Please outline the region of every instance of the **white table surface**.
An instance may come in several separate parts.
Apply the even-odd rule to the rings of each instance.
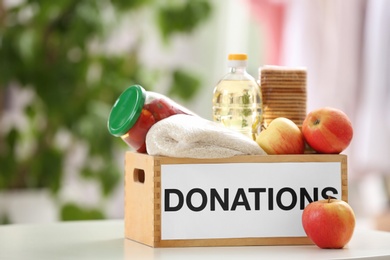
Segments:
[[[356,229],[352,239],[345,249],[320,249],[313,245],[303,246],[258,246],[236,247],[203,247],[181,248],[152,248],[124,238],[124,223],[120,220],[107,220],[105,221],[91,221],[63,222],[48,224],[29,224],[0,226],[0,260],[32,259],[140,259],[144,260],[153,259],[185,260],[200,259],[278,259],[390,259],[390,233],[363,229]]]

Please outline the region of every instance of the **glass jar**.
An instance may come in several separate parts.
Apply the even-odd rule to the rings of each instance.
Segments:
[[[179,105],[172,100],[160,94],[146,90],[139,85],[134,85],[127,88],[118,98],[112,108],[108,120],[108,129],[111,134],[117,137],[121,137],[127,144],[139,153],[146,153],[146,146],[145,141],[147,133],[152,126],[157,122],[172,115],[179,114],[188,114],[193,115],[193,113],[185,108]]]

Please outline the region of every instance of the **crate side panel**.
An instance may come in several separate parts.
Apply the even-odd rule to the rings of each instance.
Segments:
[[[125,237],[147,245],[152,246],[154,245],[154,169],[154,162],[153,157],[145,155],[128,152],[125,158],[125,210],[124,214],[125,220]]]

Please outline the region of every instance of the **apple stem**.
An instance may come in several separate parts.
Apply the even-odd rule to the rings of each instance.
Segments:
[[[335,199],[337,198],[329,195],[328,196],[328,202],[329,204],[331,199]]]

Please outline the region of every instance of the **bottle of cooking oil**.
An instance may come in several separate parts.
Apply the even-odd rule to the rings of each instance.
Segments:
[[[246,69],[247,65],[247,54],[228,54],[228,65],[229,71],[218,83],[215,88],[212,102],[213,104],[213,120],[220,123],[229,128],[239,132],[255,140],[261,130],[262,116],[262,96],[260,88],[253,77],[247,73]]]

